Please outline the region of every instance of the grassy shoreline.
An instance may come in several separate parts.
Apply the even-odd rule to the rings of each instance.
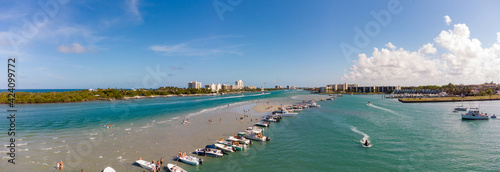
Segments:
[[[403,103],[423,103],[442,102],[458,102],[462,101],[462,98],[460,97],[437,97],[433,98],[399,98],[398,100]],[[467,96],[463,98],[463,101],[487,101],[500,100],[500,95],[492,95],[490,96]]]
[[[196,92],[176,94],[177,93],[171,91],[157,90],[134,90],[112,89],[102,89],[94,91],[84,90],[71,91],[59,92],[15,92],[15,104],[34,104],[57,103],[72,103],[94,101],[110,101],[119,100],[142,99],[146,98],[169,97],[199,96],[211,96],[215,93],[198,93]],[[9,92],[0,92],[0,104],[9,104]],[[224,92],[226,94],[240,94],[246,92],[260,92],[260,89],[256,90],[240,90],[236,91]]]

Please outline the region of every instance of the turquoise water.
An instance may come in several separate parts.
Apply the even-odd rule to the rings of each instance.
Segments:
[[[189,171],[363,171],[500,171],[500,121],[496,119],[481,121],[463,121],[457,113],[452,112],[455,103],[402,104],[395,99],[384,99],[379,95],[347,95],[332,101],[317,102],[322,107],[304,110],[296,117],[288,117],[266,129],[265,134],[272,137],[270,142],[254,143],[247,151],[234,153],[224,158],[205,158],[204,165],[195,167],[182,164],[181,166]],[[35,145],[44,140],[50,140],[56,135],[68,135],[107,124],[123,125],[131,123],[139,123],[163,117],[168,117],[196,115],[201,110],[234,103],[264,99],[296,101],[293,97],[310,94],[304,91],[279,91],[264,95],[253,93],[242,95],[160,98],[110,102],[106,101],[59,104],[18,105],[19,112],[17,118],[18,138],[22,138],[27,151],[21,153],[27,155],[36,150]],[[500,101],[485,101],[483,102],[465,102],[466,107],[479,107],[485,112],[500,115]],[[359,141],[364,137],[368,137],[373,146],[369,148],[362,147]],[[0,120],[0,127],[8,126],[7,120]],[[131,171],[139,169],[130,164]],[[3,142],[7,137],[3,134],[0,138]],[[369,100],[374,106],[365,105]],[[7,106],[2,106],[1,110],[5,112]],[[2,159],[2,165],[7,159]]]
[[[252,145],[248,151],[231,155],[227,157],[211,161],[200,167],[190,167],[185,169],[192,171],[289,171],[470,171],[500,171],[500,120],[492,119],[485,121],[462,121],[459,114],[452,112],[454,103],[418,104],[403,104],[394,99],[382,99],[380,95],[357,95],[341,97],[333,101],[320,102],[321,108],[305,110],[299,116],[285,119],[280,123],[270,127],[265,133],[273,138],[269,143],[259,143]],[[495,100],[490,102],[481,102],[480,106],[486,112],[500,114],[500,102]],[[373,145],[370,149],[362,147],[359,141],[365,136],[353,130],[365,133]],[[478,102],[470,102],[464,106],[479,106]],[[368,100],[375,106],[366,106]]]

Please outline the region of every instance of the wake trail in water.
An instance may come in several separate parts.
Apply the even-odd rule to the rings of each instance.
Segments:
[[[370,136],[365,133],[358,130],[357,129],[356,127],[351,126],[351,129],[352,131],[357,133],[363,135],[363,139],[361,140],[368,140],[369,137]]]
[[[375,108],[383,110],[394,114],[398,114],[397,113],[389,109],[388,109],[381,107],[371,104],[370,106],[375,107]]]

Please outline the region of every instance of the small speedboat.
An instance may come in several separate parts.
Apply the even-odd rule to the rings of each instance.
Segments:
[[[467,111],[467,108],[465,107],[462,106],[464,105],[460,106],[457,106],[453,109],[456,111]]]
[[[138,160],[135,162],[141,166],[141,167],[151,171],[157,170],[155,169],[156,167],[156,165],[150,162],[143,160]]]
[[[265,118],[261,121],[274,122],[278,122],[278,120],[274,118],[270,117],[272,118]]]
[[[246,149],[246,144],[241,144],[237,141],[227,140],[222,139],[216,142],[219,144],[223,144],[229,146],[230,146],[236,149],[236,151],[241,151],[245,149]]]
[[[366,104],[369,106],[371,106],[371,103],[369,102]]]
[[[175,164],[168,163],[167,166],[168,169],[172,172],[188,172]]]
[[[213,145],[207,145],[204,149],[202,148],[196,149],[195,152],[196,154],[201,155],[205,155],[217,157],[221,157],[225,155],[223,154],[228,154],[218,149]]]
[[[116,172],[113,168],[108,166],[109,167],[107,167],[101,172]]]
[[[258,122],[254,124],[255,126],[268,127],[269,127],[269,123],[266,123]]]
[[[187,156],[183,157],[177,156],[177,159],[182,162],[187,163],[185,164],[196,165],[203,164],[203,160],[200,158],[195,157],[191,156]]]
[[[238,141],[239,143],[248,145],[252,144],[251,140],[245,138],[244,135],[247,133],[245,132],[239,132],[237,135],[231,136],[228,138],[228,140],[233,141]]]
[[[217,143],[215,144],[214,144],[216,148],[221,150],[231,152],[235,152],[236,150],[236,148],[234,148],[231,146],[226,145]]]

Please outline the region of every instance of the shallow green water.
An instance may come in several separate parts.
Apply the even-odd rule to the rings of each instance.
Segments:
[[[188,171],[367,171],[500,171],[500,120],[496,119],[481,121],[463,121],[458,113],[451,112],[455,103],[403,104],[394,99],[382,99],[382,95],[347,95],[332,101],[317,102],[322,108],[313,108],[305,110],[296,117],[288,117],[266,129],[265,134],[273,138],[270,142],[253,144],[247,151],[234,153],[224,158],[205,158],[204,165],[195,167],[184,164],[180,165]],[[18,130],[20,135],[19,158],[24,158],[36,153],[44,154],[47,140],[60,140],[64,136],[71,136],[82,131],[92,130],[96,127],[111,123],[118,125],[132,123],[144,123],[153,119],[182,117],[219,106],[241,102],[266,99],[288,101],[300,101],[297,96],[310,94],[306,92],[294,91],[279,91],[264,95],[252,94],[209,97],[177,97],[108,102],[92,102],[59,104],[19,105]],[[485,101],[483,102],[465,102],[465,107],[480,107],[483,112],[500,115],[500,101]],[[369,148],[362,147],[359,141],[364,137],[368,137],[373,146]],[[31,167],[36,168],[39,163],[50,160],[38,160],[31,157]],[[0,120],[0,126],[7,126],[6,120]],[[130,171],[138,170],[136,166],[130,165]],[[6,134],[0,136],[1,141],[7,139]],[[5,156],[0,165],[6,164]],[[373,106],[365,105],[369,100]],[[5,150],[1,149],[4,156]],[[6,107],[0,109],[5,111]]]
[[[273,138],[269,143],[256,143],[246,152],[236,153],[224,158],[208,161],[205,165],[198,167],[186,167],[191,171],[289,171],[467,171],[500,171],[500,121],[495,119],[483,121],[463,121],[457,113],[451,112],[455,104],[449,103],[403,104],[394,99],[384,99],[379,95],[361,95],[351,96],[347,95],[336,100],[320,102],[321,108],[305,110],[296,117],[287,118],[269,128],[265,133]],[[486,112],[500,114],[500,102],[495,100],[490,102],[469,102],[464,105],[468,107],[479,106]],[[369,148],[362,147],[359,141],[364,137],[361,133],[368,135],[373,146]],[[370,100],[373,106],[365,105]]]

